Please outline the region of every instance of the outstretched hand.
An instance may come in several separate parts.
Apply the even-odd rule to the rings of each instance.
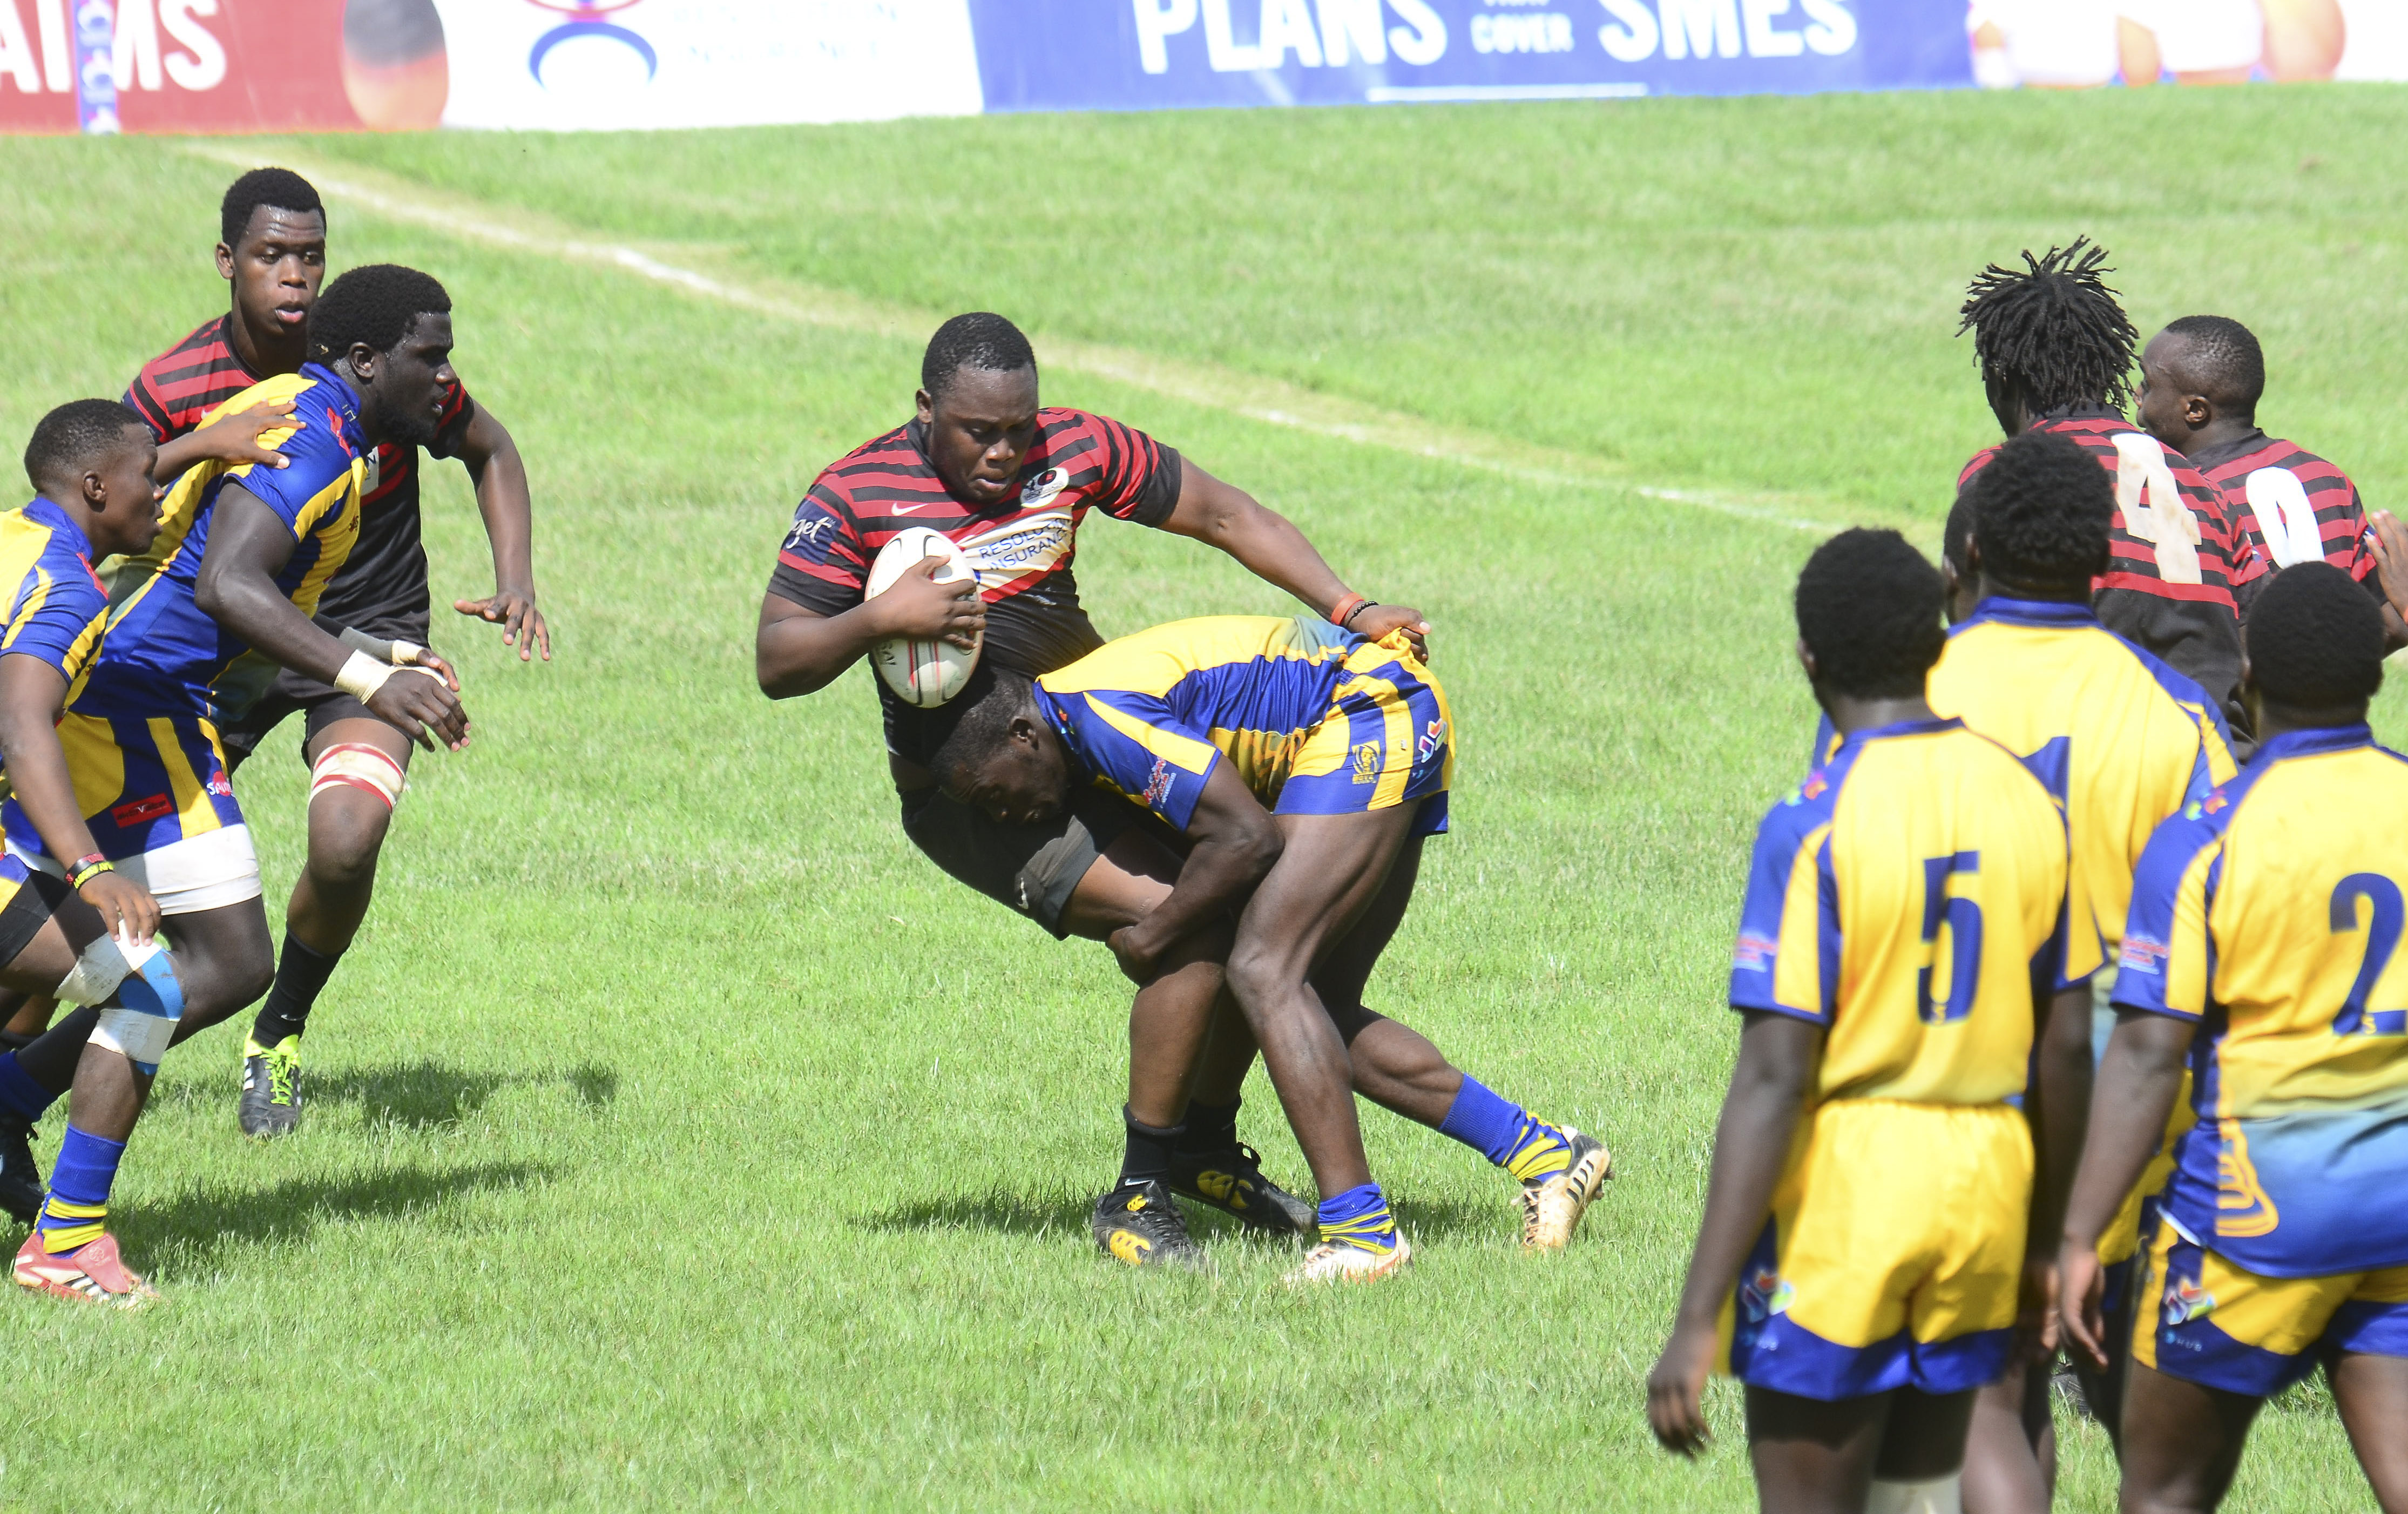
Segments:
[[[454,600],[456,612],[505,626],[504,645],[516,647],[523,662],[530,661],[538,650],[545,661],[551,660],[552,654],[547,622],[536,605],[533,590],[501,591],[486,598]]]

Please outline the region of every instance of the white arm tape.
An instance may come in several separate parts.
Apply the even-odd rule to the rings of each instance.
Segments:
[[[146,1075],[155,1074],[177,1027],[178,1021],[124,1007],[110,1007],[102,1009],[89,1043],[120,1052]]]
[[[353,650],[333,680],[336,687],[364,703],[368,702],[396,670],[390,664],[379,663],[364,652]]]
[[[83,1007],[101,1004],[113,994],[124,978],[159,950],[155,941],[133,948],[115,937],[105,936],[94,939],[83,950],[75,967],[50,993],[52,998]]]
[[[426,650],[417,644],[403,639],[395,638],[388,643],[390,662],[396,667],[415,665],[415,660]]]
[[[337,634],[337,639],[344,645],[374,661],[385,663],[395,667],[409,665],[426,650],[418,644],[402,639],[380,640],[354,628],[345,627]]]

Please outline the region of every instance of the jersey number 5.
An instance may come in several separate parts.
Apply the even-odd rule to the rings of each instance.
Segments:
[[[2358,904],[2363,898],[2371,907],[2365,953],[2342,1010],[2331,1024],[2335,1035],[2372,1034],[2378,1036],[2408,1035],[2408,1009],[2367,1010],[2367,999],[2393,956],[2408,916],[2399,886],[2382,874],[2361,873],[2344,878],[2330,899],[2329,926],[2335,934],[2359,930]]]
[[[1916,980],[1917,1012],[1926,1023],[1945,1023],[1961,1020],[1971,1014],[1978,984],[1983,940],[1983,918],[1978,901],[1946,893],[1948,878],[1955,874],[1978,874],[1979,852],[1964,851],[1923,861],[1926,889],[1922,923],[1922,939],[1933,955],[1918,971]],[[1944,923],[1949,935],[1951,968],[1945,1000],[1935,1002],[1931,993],[1940,930]]]

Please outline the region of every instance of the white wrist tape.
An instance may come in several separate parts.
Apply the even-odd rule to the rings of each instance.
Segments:
[[[396,667],[414,665],[416,658],[426,650],[415,643],[396,638],[387,643],[389,662]]]
[[[159,950],[154,942],[129,948],[113,936],[106,936],[94,939],[82,950],[75,967],[50,993],[54,999],[82,1007],[102,1004],[113,994],[124,979]]]
[[[379,663],[366,653],[353,650],[333,680],[336,687],[364,703],[368,702],[396,670],[389,664]]]

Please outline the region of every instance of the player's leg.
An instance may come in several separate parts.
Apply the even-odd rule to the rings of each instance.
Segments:
[[[1415,834],[1406,842],[1375,898],[1312,971],[1312,983],[1348,1047],[1355,1092],[1373,1102],[1462,1142],[1519,1180],[1526,1246],[1547,1250],[1567,1244],[1589,1203],[1611,1171],[1611,1157],[1603,1143],[1572,1128],[1545,1121],[1453,1066],[1434,1044],[1401,1022],[1369,1010],[1364,1000],[1370,974],[1403,920],[1415,888],[1426,835]]]
[[[1962,1502],[1967,1514],[2046,1514],[2053,1495],[2054,1434],[2048,1401],[2048,1373],[2042,1365],[2017,1361],[2001,1380],[1980,1389],[1974,1396],[1962,1475]]]
[[[1869,1514],[1869,1499],[1895,1393],[1826,1402],[1749,1384],[1744,1393],[1750,1462],[1764,1514]]]
[[[303,754],[310,764],[307,860],[289,902],[284,943],[270,989],[243,1048],[244,1072],[238,1116],[246,1135],[273,1137],[294,1130],[301,1118],[300,1051],[309,1015],[370,907],[380,850],[406,779],[412,743],[346,695],[340,705],[322,703],[310,708]]]
[[[2408,1423],[2408,1356],[2342,1350],[2328,1367],[2336,1405],[2356,1453],[2385,1514],[2408,1514],[2408,1436],[2401,1433]],[[2394,1317],[2394,1334],[2408,1331],[2408,1321]]]
[[[2221,1501],[2237,1468],[2250,1425],[2264,1401],[2259,1397],[2188,1382],[2144,1364],[2129,1363],[2122,1411],[2122,1508],[2131,1512],[2212,1511]]]
[[[1967,1506],[1960,1496],[1960,1480],[1967,1455],[1970,1427],[1976,1410],[1977,1390],[1932,1395],[1906,1387],[1893,1395],[1865,1507],[1869,1514],[1956,1514]],[[2036,1506],[2040,1514],[2047,1514],[2046,1497]]]

